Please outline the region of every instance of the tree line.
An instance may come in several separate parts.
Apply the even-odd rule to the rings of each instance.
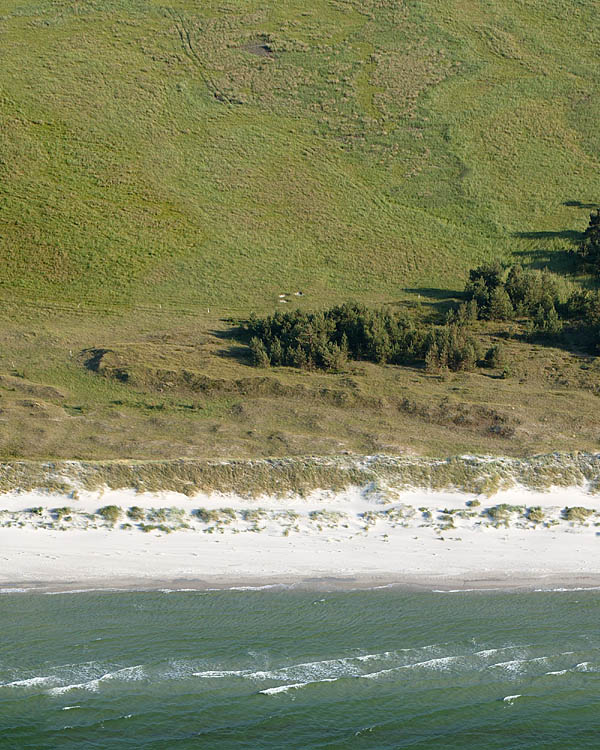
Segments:
[[[242,325],[249,339],[253,364],[260,367],[283,366],[330,372],[342,372],[350,359],[380,363],[424,365],[429,371],[467,371],[479,366],[499,367],[503,365],[503,348],[497,344],[483,352],[472,330],[477,321],[501,321],[517,319],[525,323],[525,331],[532,337],[556,340],[566,324],[573,330],[584,329],[596,347],[600,344],[600,294],[596,291],[575,289],[559,277],[546,271],[525,270],[519,264],[506,268],[494,261],[470,270],[464,294],[465,300],[449,312],[443,325],[418,322],[406,311],[372,308],[356,303],[347,303],[319,312],[279,311],[262,319],[253,315]]]
[[[319,312],[281,311],[264,318],[252,317],[242,325],[249,338],[253,364],[260,367],[283,366],[331,372],[342,371],[350,360],[361,360],[384,364],[422,364],[429,370],[473,370],[477,365],[499,367],[503,359],[502,347],[496,344],[483,353],[471,330],[477,321],[504,321],[515,319],[525,323],[525,331],[531,336],[556,340],[567,326],[569,331],[582,331],[595,349],[600,348],[600,292],[576,287],[558,275],[545,271],[524,269],[520,264],[506,267],[497,261],[471,268],[464,292],[464,300],[449,312],[443,325],[428,324],[416,321],[408,312],[368,307],[357,303],[347,303]],[[590,215],[590,223],[576,251],[577,257],[587,270],[591,269],[600,275],[600,209]]]
[[[470,271],[465,291],[467,302],[460,305],[452,314],[453,319],[509,320],[515,318],[527,320],[530,335],[555,336],[560,333],[567,322],[578,327],[589,327],[593,329],[595,341],[600,342],[600,295],[597,291],[574,288],[562,278],[547,271],[527,270],[518,265],[506,269],[498,262],[482,265]]]
[[[443,367],[454,371],[474,369],[480,354],[477,342],[461,323],[454,321],[442,326],[419,324],[405,312],[371,308],[355,303],[348,303],[319,312],[303,312],[299,310],[276,313],[265,318],[251,317],[244,327],[250,338],[250,347],[254,364],[263,367],[284,365],[308,370],[341,371],[350,359],[397,364],[426,363],[430,368]]]

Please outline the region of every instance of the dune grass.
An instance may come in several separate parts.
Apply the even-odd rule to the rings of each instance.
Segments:
[[[37,490],[49,495],[69,495],[68,490],[91,491],[133,489],[139,492],[175,491],[192,498],[199,493],[234,493],[241,497],[256,499],[265,494],[276,497],[305,496],[318,489],[340,492],[353,486],[379,504],[386,505],[398,501],[399,491],[414,488],[437,490],[456,490],[493,497],[498,491],[518,487],[534,491],[544,491],[554,487],[580,487],[592,495],[597,493],[600,479],[600,456],[580,453],[563,454],[555,453],[526,459],[462,457],[439,459],[377,455],[368,457],[342,456],[310,456],[273,459],[225,461],[193,460],[124,462],[56,461],[51,462],[17,461],[0,463],[0,492]],[[133,505],[127,512],[128,519],[163,522],[182,512],[180,508],[156,508],[146,512]],[[504,505],[480,511],[496,520],[506,520],[513,511],[535,520],[539,508]],[[225,521],[234,517],[231,507],[216,511],[200,507],[193,514],[204,522]],[[414,510],[407,505],[381,511],[379,515],[398,520],[414,516]],[[108,504],[96,512],[113,524],[124,514],[122,508]],[[244,521],[259,522],[267,511],[255,507],[244,512]],[[567,520],[582,520],[588,512],[585,508],[575,507],[564,511]],[[445,509],[440,511],[447,521],[456,513],[470,517],[478,512]],[[44,509],[40,506],[29,511],[40,514]],[[312,520],[328,520],[317,515]],[[480,503],[471,502],[471,509]]]

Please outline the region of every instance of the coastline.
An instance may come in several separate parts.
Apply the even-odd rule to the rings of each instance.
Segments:
[[[352,577],[344,578],[329,576],[318,578],[290,578],[280,577],[253,579],[227,579],[206,577],[202,579],[158,579],[154,580],[136,579],[49,581],[26,581],[0,584],[0,595],[34,594],[49,595],[88,593],[190,593],[276,591],[289,591],[325,593],[389,590],[416,593],[454,594],[459,593],[557,593],[592,591],[600,591],[600,575],[544,578],[528,577],[505,577],[491,575],[487,578],[468,579],[460,578],[421,578],[401,577],[391,574],[375,578]]]
[[[320,490],[304,495],[244,497],[231,493],[202,493],[189,497],[176,492],[137,492],[132,489],[81,490],[76,498],[37,491],[0,494],[0,593],[38,592],[47,593],[88,590],[184,590],[284,588],[323,591],[392,587],[416,591],[544,590],[600,588],[600,496],[583,486],[555,487],[543,493],[516,486],[489,497],[461,491],[362,486],[339,491]],[[128,520],[126,510],[134,505],[149,517],[158,513],[167,520],[144,531]],[[109,504],[123,509],[119,523],[107,523],[96,511]],[[568,521],[564,508],[584,508],[590,517]],[[56,520],[56,508],[68,504],[72,515]],[[533,523],[530,510],[537,508],[544,520]]]

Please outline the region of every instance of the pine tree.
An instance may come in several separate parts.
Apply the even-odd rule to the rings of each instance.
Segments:
[[[503,286],[499,286],[491,293],[487,316],[491,320],[506,320],[512,318],[514,311],[511,300],[507,292]]]
[[[271,345],[270,350],[270,361],[271,365],[275,366],[279,366],[283,364],[284,360],[284,354],[280,339],[275,337]]]
[[[256,337],[253,337],[250,342],[250,347],[253,364],[259,367],[269,367],[271,363],[265,346],[261,340]]]
[[[578,249],[578,253],[585,264],[591,266],[596,273],[600,274],[600,209],[598,209],[590,215],[589,225],[585,232],[582,240]]]
[[[439,371],[440,367],[439,355],[439,351],[436,341],[432,342],[427,351],[425,358],[425,367],[428,372],[435,372]]]

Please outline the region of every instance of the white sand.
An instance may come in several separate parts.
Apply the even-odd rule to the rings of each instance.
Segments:
[[[357,488],[341,493],[317,492],[308,497],[246,499],[234,496],[216,495],[190,498],[174,493],[138,493],[123,490],[81,494],[80,500],[34,493],[0,495],[0,507],[10,512],[12,526],[7,527],[7,512],[0,516],[0,589],[29,588],[69,589],[102,586],[163,586],[177,588],[284,583],[357,586],[396,583],[446,589],[457,588],[591,586],[600,585],[600,526],[600,497],[588,494],[583,488],[556,489],[541,494],[515,489],[486,498],[461,493],[415,490],[382,496],[375,491]],[[83,512],[92,513],[105,504],[154,508],[174,506],[185,509],[190,528],[167,533],[120,528],[121,521],[112,529],[101,520],[78,520]],[[546,525],[529,523],[519,512],[511,516],[510,528],[495,528],[482,510],[500,503],[544,507]],[[239,515],[231,524],[207,524],[187,514],[196,508],[233,508]],[[73,522],[44,523],[25,511],[33,506],[53,508],[66,505],[74,509]],[[439,512],[445,508],[466,510],[465,501],[478,499],[482,504],[471,518],[456,518],[454,529],[440,530]],[[565,506],[583,506],[596,511],[584,524],[562,520],[561,511]],[[395,520],[381,517],[370,525],[358,514],[391,510],[399,513]],[[260,508],[268,511],[257,521],[242,520],[241,510]],[[339,518],[311,519],[307,514],[315,509],[345,514]],[[297,512],[296,519],[275,517],[280,510]],[[427,523],[418,507],[431,509],[432,520]]]

